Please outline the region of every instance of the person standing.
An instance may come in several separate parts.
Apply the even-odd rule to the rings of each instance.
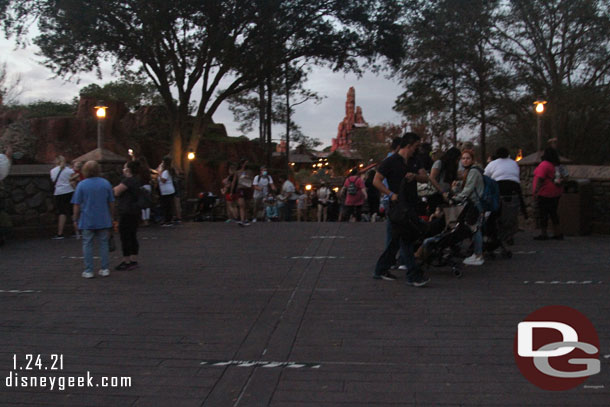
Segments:
[[[152,188],[151,181],[152,177],[151,174],[151,170],[145,157],[141,156],[138,160],[139,163],[140,173],[139,175],[143,190],[150,195],[150,199],[152,202]],[[143,226],[148,226],[150,217],[151,208],[141,208],[141,218],[143,222]]]
[[[82,233],[82,244],[85,267],[81,277],[92,279],[95,275],[93,271],[93,240],[97,239],[99,243],[99,250],[101,261],[101,268],[98,273],[102,277],[110,276],[109,265],[109,250],[108,246],[109,230],[112,226],[112,216],[114,201],[114,195],[110,183],[105,179],[100,177],[100,167],[96,161],[87,161],[82,168],[85,179],[79,183],[71,201],[73,205],[73,218],[78,221],[78,226]]]
[[[326,182],[322,181],[320,188],[316,191],[317,199],[317,218],[318,222],[327,222],[328,218],[328,207],[330,196],[330,189],[327,187]]]
[[[480,200],[483,195],[485,187],[483,175],[483,170],[476,163],[474,150],[465,150],[462,152],[461,163],[464,169],[462,189],[458,194],[450,199],[457,202],[468,202],[467,207],[463,210],[467,211],[466,222],[469,224],[478,226],[472,237],[474,249],[473,255],[463,260],[464,265],[479,266],[484,264],[483,253],[482,218],[483,214],[479,211],[479,204]],[[445,197],[450,196],[446,192]]]
[[[560,228],[558,212],[558,203],[563,191],[560,185],[561,180],[556,171],[557,168],[560,164],[560,159],[556,150],[551,147],[547,147],[541,157],[542,161],[534,171],[533,190],[533,194],[539,209],[539,215],[540,235],[533,238],[536,240],[545,240],[549,239],[547,234],[548,218],[552,220],[553,234],[552,239],[559,240],[563,240],[564,236],[561,232]]]
[[[121,241],[123,256],[123,261],[114,269],[119,271],[126,270],[132,270],[138,268],[137,257],[139,250],[139,243],[137,239],[137,230],[141,211],[138,205],[138,196],[140,192],[141,183],[139,178],[140,170],[140,165],[138,161],[128,161],[123,168],[123,177],[120,184],[114,187],[113,191],[117,201],[119,216],[119,232]]]
[[[380,195],[378,190],[374,187],[373,182],[375,174],[375,170],[370,170],[367,174],[365,185],[367,194],[368,208],[368,212],[371,222],[375,222],[379,213],[380,201]]]
[[[238,220],[238,209],[236,205],[236,202],[238,198],[236,192],[236,186],[233,181],[235,177],[236,169],[235,164],[229,164],[228,171],[229,175],[222,180],[223,187],[222,187],[221,191],[225,198],[226,207],[227,213],[227,222],[236,221]]]
[[[297,198],[296,190],[294,184],[287,178],[282,186],[281,193],[285,197],[284,217],[284,221],[292,221],[292,214],[295,209],[295,205]]]
[[[391,155],[381,163],[373,180],[373,184],[380,192],[389,196],[390,206],[399,205],[399,199],[408,208],[415,210],[418,201],[417,188],[417,182],[428,182],[429,178],[425,170],[419,163],[415,156],[420,143],[420,138],[416,133],[407,132],[403,137],[397,154]],[[389,243],[377,262],[373,276],[376,279],[393,280],[397,279],[389,271],[395,260],[397,252],[401,250],[401,257],[407,269],[406,274],[407,285],[421,287],[427,284],[429,280],[415,262],[413,242],[400,234],[398,228],[393,227],[388,218],[387,232],[389,236]],[[382,182],[387,178],[388,188]],[[401,188],[404,179],[405,187]]]
[[[71,213],[71,207],[70,203],[74,192],[74,189],[70,181],[74,171],[67,166],[65,158],[61,155],[56,158],[55,162],[56,166],[50,171],[50,176],[54,190],[55,205],[58,213],[58,223],[57,234],[52,238],[57,240],[64,239],[64,228],[68,217]]]
[[[10,171],[12,154],[13,154],[12,146],[8,145],[5,150],[5,154],[0,153],[0,181],[1,181],[7,177]]]
[[[261,166],[259,174],[255,176],[252,184],[254,189],[253,193],[254,209],[253,218],[253,222],[256,222],[260,215],[261,221],[264,217],[264,214],[262,212],[264,208],[264,200],[267,196],[270,189],[274,191],[276,190],[272,177],[269,175],[266,166]]]
[[[364,182],[358,174],[358,169],[355,168],[351,170],[350,174],[345,181],[343,187],[345,197],[344,211],[343,215],[348,222],[353,214],[356,222],[360,222],[361,216],[362,206],[367,198],[366,188]]]
[[[239,163],[238,170],[233,180],[233,184],[237,192],[238,199],[237,200],[239,211],[240,220],[238,222],[238,226],[250,226],[250,223],[248,219],[248,202],[252,197],[252,179],[251,175],[247,169],[248,159],[241,159]]]
[[[158,171],[160,175],[159,178],[159,185],[161,204],[164,216],[164,223],[161,225],[167,227],[173,225],[172,220],[172,205],[175,193],[175,189],[173,181],[175,177],[175,173],[171,165],[171,157],[167,156],[163,158],[163,159]]]

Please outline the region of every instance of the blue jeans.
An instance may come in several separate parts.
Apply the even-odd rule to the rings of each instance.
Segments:
[[[480,227],[479,228],[474,234],[473,233],[472,239],[474,247],[474,253],[478,256],[482,255],[483,249],[483,240],[482,231]]]
[[[390,240],[390,243],[378,260],[375,269],[374,275],[379,276],[387,272],[394,263],[398,249],[404,249],[404,263],[407,267],[407,274],[406,272],[407,279],[411,279],[417,276],[419,272],[414,255],[414,248],[413,243],[407,242],[402,239],[395,237]]]
[[[96,230],[86,229],[82,230],[83,252],[85,267],[85,272],[93,272],[93,243],[94,237],[97,237],[99,241],[99,246],[101,262],[101,269],[109,269],[109,248],[108,244],[109,236],[109,229],[94,229]]]
[[[387,250],[390,245],[392,238],[392,227],[391,223],[389,219],[389,211],[390,207],[389,200],[383,200],[382,204],[384,208],[384,212],[386,215],[386,236],[385,249]],[[406,265],[406,256],[407,258],[404,242],[400,239],[399,246],[399,254],[400,252],[399,263],[401,265]],[[392,265],[396,264],[393,261]]]

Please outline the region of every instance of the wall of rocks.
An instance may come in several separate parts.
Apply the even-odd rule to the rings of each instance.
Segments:
[[[54,212],[55,208],[53,197],[52,184],[47,170],[45,173],[9,176],[4,180],[0,186],[0,202],[3,202],[4,208],[9,215],[14,227],[27,226],[52,225],[58,221]]]

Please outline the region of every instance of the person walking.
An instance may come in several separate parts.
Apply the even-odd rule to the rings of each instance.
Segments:
[[[227,215],[227,222],[238,221],[238,209],[236,204],[238,197],[236,193],[236,186],[233,181],[235,177],[236,170],[237,168],[235,164],[229,164],[228,171],[229,175],[222,180],[222,186],[221,192],[224,196],[225,200]]]
[[[158,170],[159,174],[159,186],[161,205],[164,216],[164,223],[161,225],[165,227],[173,226],[172,219],[172,205],[175,193],[175,189],[173,181],[175,177],[175,173],[172,167],[171,157],[167,156],[163,158]]]
[[[551,147],[547,147],[541,157],[542,161],[534,171],[533,190],[533,195],[539,210],[539,218],[540,234],[533,239],[538,240],[549,240],[547,233],[548,221],[549,217],[552,222],[553,234],[552,239],[559,240],[563,240],[564,236],[561,232],[558,211],[559,200],[563,191],[560,185],[561,179],[556,168],[560,165],[560,159],[556,150]]]
[[[105,179],[100,177],[100,167],[96,161],[87,161],[82,168],[85,179],[79,183],[71,201],[73,205],[73,218],[78,221],[78,226],[82,233],[82,244],[85,267],[81,277],[88,278],[96,277],[93,271],[93,242],[96,238],[99,243],[99,253],[101,260],[101,268],[98,273],[102,277],[110,276],[109,265],[109,251],[108,242],[110,234],[109,230],[112,226],[112,216],[114,201],[114,195],[110,183]]]
[[[479,204],[480,200],[483,195],[485,186],[483,175],[483,169],[476,163],[474,151],[466,149],[462,153],[461,163],[464,169],[462,189],[458,194],[451,198],[452,201],[459,202],[467,202],[469,203],[464,210],[467,211],[466,219],[466,223],[477,226],[476,230],[472,236],[474,251],[472,255],[463,261],[464,265],[479,266],[484,264],[483,254],[482,218],[483,214],[479,211]],[[445,196],[449,196],[448,192]]]
[[[239,210],[239,215],[240,219],[238,222],[238,226],[250,226],[250,223],[248,219],[248,202],[252,196],[252,183],[253,181],[251,175],[247,169],[248,159],[242,159],[239,163],[238,169],[233,181],[234,188],[237,192],[238,197],[237,202]]]
[[[139,250],[139,243],[137,239],[137,231],[139,220],[141,216],[141,210],[138,204],[138,198],[140,191],[141,184],[139,175],[140,173],[140,165],[138,161],[127,161],[123,168],[123,177],[119,185],[115,186],[113,190],[114,194],[117,199],[117,204],[119,215],[119,233],[121,241],[123,256],[123,261],[114,269],[118,271],[136,269],[138,266],[137,258]]]
[[[254,204],[253,222],[256,222],[259,217],[262,221],[265,216],[263,212],[264,208],[264,199],[267,197],[270,190],[276,190],[272,177],[268,173],[266,166],[261,166],[259,174],[255,176],[252,185],[254,190],[253,193],[253,206]]]
[[[398,152],[385,159],[380,165],[373,181],[374,186],[382,193],[388,195],[390,200],[390,212],[395,205],[403,205],[408,209],[414,211],[418,202],[417,187],[417,182],[428,182],[429,178],[425,170],[420,164],[415,155],[419,146],[420,138],[416,133],[407,132],[402,138]],[[427,284],[429,280],[415,262],[413,241],[409,237],[402,234],[399,228],[388,220],[387,232],[389,236],[389,242],[377,262],[373,276],[374,279],[394,280],[397,278],[388,271],[394,264],[397,252],[401,250],[401,259],[407,268],[406,275],[407,284],[416,287],[421,287]],[[387,178],[388,188],[383,184]]]
[[[71,213],[71,207],[70,203],[74,192],[74,188],[70,182],[72,175],[74,175],[74,171],[67,166],[66,159],[60,155],[55,160],[56,165],[50,172],[50,176],[54,190],[55,205],[58,215],[58,219],[57,234],[52,238],[57,240],[64,239],[64,230],[67,218]]]
[[[367,194],[365,185],[358,173],[358,168],[353,168],[344,183],[342,194],[345,194],[345,199],[343,217],[349,222],[353,214],[356,222],[360,222],[362,209],[362,206],[367,198]]]

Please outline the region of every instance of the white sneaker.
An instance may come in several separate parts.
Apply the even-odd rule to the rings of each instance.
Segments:
[[[401,265],[397,268],[400,270],[406,270],[408,269],[406,265]]]
[[[484,264],[484,260],[482,256],[476,256],[474,253],[473,255],[465,259],[464,258],[463,264],[467,265],[476,266],[480,266]]]
[[[257,222],[257,218],[253,218],[252,221],[252,223],[256,223]]]
[[[98,274],[103,277],[106,277],[110,275],[110,273],[109,269],[103,269],[99,270]]]
[[[93,272],[91,272],[83,271],[81,275],[82,275],[83,278],[88,278],[86,279],[94,278],[95,276]]]

